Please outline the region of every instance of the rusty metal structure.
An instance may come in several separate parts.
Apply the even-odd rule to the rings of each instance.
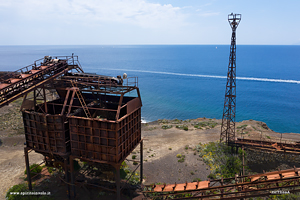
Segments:
[[[269,140],[270,141],[257,140],[251,139],[237,138],[235,142],[235,143],[238,147],[242,147],[243,146],[246,148],[253,149],[257,149],[261,150],[266,151],[277,153],[282,153],[291,154],[300,155],[300,143],[298,142],[281,142]]]
[[[83,72],[82,70],[77,56],[59,56],[54,58],[47,56],[44,58],[37,60],[31,65],[22,68],[16,71],[8,73],[0,77],[0,107],[4,106],[17,99],[27,94],[31,91],[45,84],[63,74],[75,68],[79,72]]]
[[[28,152],[33,151],[44,155],[46,165],[60,167],[65,171],[65,182],[69,183],[69,197],[73,198],[76,196],[75,189],[76,178],[75,176],[74,161],[85,161],[100,168],[116,171],[116,191],[119,200],[120,198],[120,166],[129,154],[140,144],[141,151],[140,160],[141,181],[143,177],[143,161],[141,133],[141,108],[142,104],[138,86],[137,77],[130,78],[112,77],[93,74],[83,73],[77,56],[57,57],[53,58],[49,56],[34,62],[33,64],[11,73],[6,74],[0,78],[0,107],[1,107],[24,95],[24,99],[21,107],[23,118],[26,142],[26,147],[24,148],[29,188],[32,189],[30,173]]]
[[[228,68],[227,79],[225,95],[224,105],[222,121],[221,132],[220,137],[220,141],[224,141],[228,144],[233,143],[235,139],[235,124],[236,102],[236,30],[241,20],[241,14],[234,14],[232,13],[228,15],[228,20],[230,25],[232,29],[232,33],[230,50],[229,63]]]
[[[145,199],[193,199],[241,199],[255,197],[259,197],[288,193],[300,192],[300,181],[299,174],[300,168],[294,168],[293,169],[281,170],[259,174],[257,174],[246,176],[236,176],[233,178],[222,179],[193,182],[180,184],[148,185],[144,187],[143,192],[146,197]]]
[[[127,78],[105,76],[83,72],[77,56],[53,57],[47,56],[20,70],[0,76],[0,108],[16,99],[25,96],[21,107],[23,118],[26,142],[24,150],[29,189],[32,190],[28,152],[34,151],[44,156],[44,163],[48,166],[60,167],[65,173],[65,181],[68,185],[69,198],[76,198],[75,185],[80,184],[91,184],[87,182],[83,183],[76,180],[77,175],[93,174],[94,168],[105,170],[115,171],[115,189],[107,188],[104,183],[97,186],[117,193],[117,199],[120,200],[121,187],[120,168],[122,163],[135,148],[140,144],[140,162],[136,169],[140,166],[140,183],[143,179],[143,141],[141,137],[141,110],[142,104],[137,77]],[[232,178],[170,184],[142,186],[145,199],[239,199],[272,195],[272,191],[288,189],[290,193],[300,192],[300,186],[299,167],[293,169],[249,175],[236,176]],[[281,152],[299,155],[300,151],[299,143],[286,143],[235,138],[236,81],[236,30],[241,19],[241,14],[228,14],[228,20],[232,30],[230,53],[223,113],[220,140],[236,147],[253,148],[275,152]],[[74,170],[74,163],[79,161],[89,163],[82,173]]]

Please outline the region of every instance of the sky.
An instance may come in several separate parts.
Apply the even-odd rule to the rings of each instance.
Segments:
[[[237,44],[254,45],[300,45],[300,11],[300,0],[253,0],[249,1],[225,0],[0,0],[0,45],[114,45],[173,44],[230,44],[231,30],[227,18],[231,12],[243,15],[237,31]]]

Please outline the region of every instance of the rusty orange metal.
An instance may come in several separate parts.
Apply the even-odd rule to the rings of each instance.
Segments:
[[[235,144],[238,146],[244,146],[247,148],[262,149],[260,150],[279,152],[291,154],[300,154],[300,146],[299,142],[294,141],[286,142],[285,143],[276,141],[268,140],[269,141],[262,140],[246,139],[242,138],[238,138],[235,140]]]
[[[158,198],[167,199],[208,199],[212,198],[223,199],[237,199],[255,197],[260,197],[272,195],[272,191],[280,189],[287,189],[291,193],[295,192],[299,192],[300,180],[299,174],[300,168],[294,168],[293,169],[281,170],[259,174],[257,174],[246,176],[236,176],[232,178],[204,181],[198,182],[184,183],[178,184],[148,185],[144,186],[143,191],[145,199],[160,199]],[[183,197],[187,194],[189,194],[188,197]]]

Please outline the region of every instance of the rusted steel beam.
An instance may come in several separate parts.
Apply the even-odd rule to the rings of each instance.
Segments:
[[[238,146],[245,146],[248,148],[254,148],[264,150],[274,151],[279,152],[293,154],[300,154],[300,145],[297,143],[279,143],[279,142],[255,140],[245,139],[237,138],[236,142],[234,143]]]
[[[61,114],[62,116],[65,110],[65,108],[67,104],[69,97],[70,92],[70,88],[67,88],[67,93],[65,97],[64,104],[63,102],[63,107],[61,111]]]
[[[27,86],[30,88],[25,89],[20,92],[17,93],[11,97],[7,98],[8,99],[3,99],[0,103],[0,107],[2,107],[19,98],[28,93],[44,84],[53,79],[61,75],[69,70],[70,69],[64,69],[64,70],[58,73],[53,75],[46,79],[37,83]]]
[[[295,169],[284,170],[280,171],[272,172],[250,176],[249,178],[259,176],[257,177],[262,177],[266,176],[275,175],[272,180],[259,180],[252,182],[246,182],[233,184],[221,185],[222,186],[205,187],[201,189],[195,189],[187,190],[187,185],[192,184],[191,183],[179,184],[184,187],[178,187],[182,190],[178,191],[173,187],[177,188],[178,184],[163,185],[145,186],[147,189],[143,192],[147,197],[147,194],[156,195],[156,197],[166,197],[171,195],[196,194],[201,194],[201,197],[197,195],[198,196],[183,198],[171,198],[174,199],[194,199],[201,198],[216,197],[220,196],[223,199],[236,199],[250,197],[257,195],[258,196],[266,196],[271,195],[270,190],[280,189],[287,188],[293,188],[289,191],[296,191],[297,187],[300,187],[300,177],[296,174],[298,174],[299,168],[293,168]],[[279,186],[278,183],[283,183]],[[237,191],[236,188],[240,188]],[[193,183],[195,185],[198,183]],[[259,195],[256,194],[259,193]]]
[[[43,84],[48,81],[72,69],[76,69],[82,71],[80,64],[78,60],[78,56],[67,56],[61,57],[63,56],[59,56],[55,59],[51,59],[45,58],[37,60],[31,65],[22,68],[14,72],[9,73],[6,75],[0,77],[0,107],[1,107],[31,91],[40,85],[40,81]],[[40,67],[35,63],[42,61]],[[68,64],[72,61],[73,65]],[[63,58],[63,60],[59,60],[58,58]]]
[[[116,120],[120,119],[119,118],[121,107],[123,101],[123,97],[124,95],[123,93],[120,97],[118,106],[116,116]]]
[[[74,157],[72,156],[69,157],[70,163],[70,167],[71,183],[71,190],[70,195],[72,200],[74,200],[76,196],[75,185],[75,178],[74,163]]]

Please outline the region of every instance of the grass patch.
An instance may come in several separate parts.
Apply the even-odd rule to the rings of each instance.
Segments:
[[[195,182],[200,181],[198,182],[203,181],[199,178],[195,178],[194,177],[193,182]]]
[[[162,129],[169,129],[173,127],[172,125],[162,125]]]
[[[201,129],[202,129],[202,127],[198,125],[194,125],[194,128]]]
[[[175,119],[170,122],[173,124],[177,124],[182,123],[182,120],[176,119]]]
[[[210,121],[199,122],[193,123],[194,127],[199,129],[201,128],[202,130],[202,127],[206,127],[213,128],[217,125],[218,125],[218,123],[214,121],[210,120]]]
[[[245,125],[238,126],[237,129],[242,129],[247,127],[248,125],[245,124]]]
[[[177,156],[175,157],[179,158],[181,158],[177,161],[181,163],[184,162],[185,158],[185,155],[177,154]]]
[[[158,119],[158,121],[157,119],[158,123],[168,124],[170,122],[166,119]]]
[[[134,155],[133,154],[132,159],[136,159],[136,155]]]
[[[133,164],[134,165],[138,165],[138,162],[134,161]]]
[[[150,131],[155,130],[157,128],[155,127],[151,127],[147,130]]]
[[[186,125],[176,125],[176,128],[187,131],[188,130],[188,126]]]

